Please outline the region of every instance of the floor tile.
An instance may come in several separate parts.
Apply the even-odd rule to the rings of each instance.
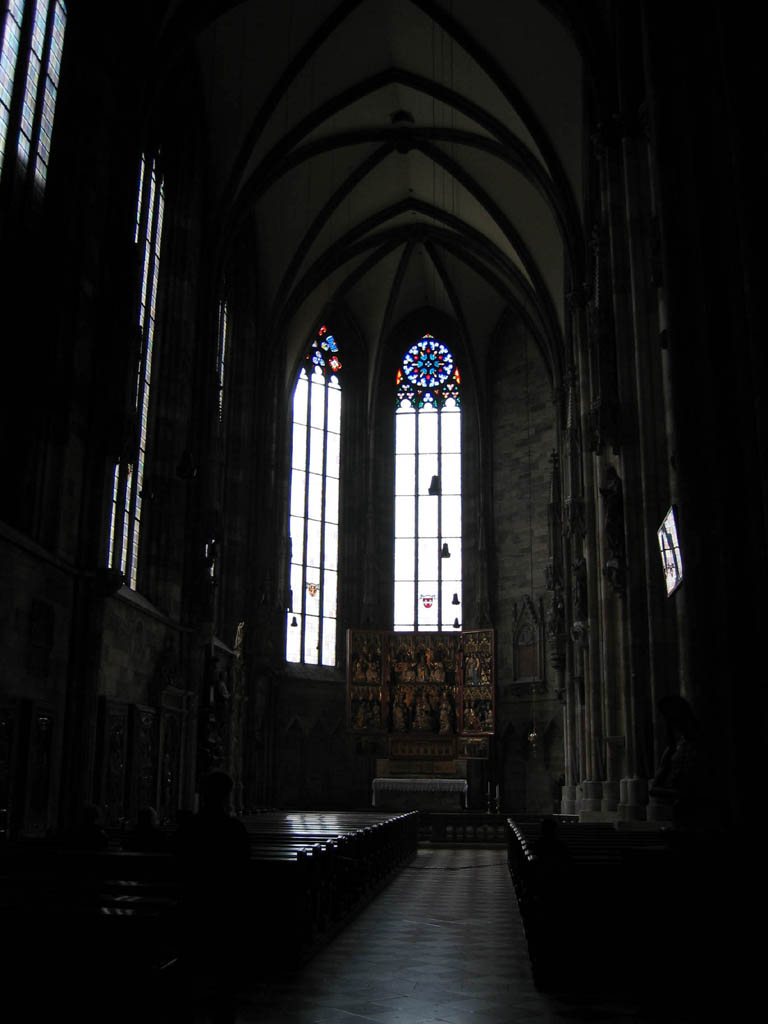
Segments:
[[[632,1024],[653,1019],[636,1014],[636,1007],[559,993],[555,996],[538,990],[533,981],[525,936],[503,848],[424,847],[347,928],[300,970],[287,973],[244,993],[238,1023],[281,1024],[541,1024],[598,1021]]]

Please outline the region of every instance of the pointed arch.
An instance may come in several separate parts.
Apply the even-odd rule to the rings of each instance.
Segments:
[[[461,374],[450,349],[431,334],[425,334],[405,351],[395,377],[395,508],[393,621],[395,630],[443,631],[460,627],[457,609],[461,606],[462,568],[461,407]]]
[[[289,515],[291,604],[286,619],[286,661],[335,667],[337,655],[337,617],[340,460],[341,448],[341,394],[340,373],[342,365],[338,343],[326,324],[322,324],[314,335],[298,373],[293,393]]]

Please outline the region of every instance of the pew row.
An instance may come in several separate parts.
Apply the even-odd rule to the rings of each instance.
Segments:
[[[81,996],[97,1006],[108,993],[121,992],[127,1018],[173,979],[179,960],[179,923],[184,893],[175,856],[169,851],[67,850],[49,841],[8,844],[0,850],[0,928],[13,939],[7,974],[38,1001],[58,991],[56,1005],[72,987],[73,1009],[79,1012]],[[211,936],[211,943],[224,943],[237,951],[250,979],[300,964],[341,928],[416,852],[418,841],[418,812],[398,814],[317,814],[270,812],[243,819],[250,839],[250,864],[242,898],[244,929],[237,935]]]
[[[741,930],[733,913],[739,902],[728,897],[738,886],[740,854],[727,834],[687,835],[669,831],[618,829],[612,824],[561,820],[553,844],[541,844],[541,822],[507,820],[508,865],[526,935],[534,979],[539,988],[628,994],[654,1013],[663,1002],[671,1012],[698,1012],[692,996],[703,991],[712,1000],[723,995],[737,973]],[[701,990],[701,976],[711,979],[711,988]]]

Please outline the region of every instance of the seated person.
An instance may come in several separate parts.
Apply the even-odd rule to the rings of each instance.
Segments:
[[[171,847],[178,864],[185,891],[179,913],[177,938],[182,968],[190,983],[189,996],[193,995],[191,986],[206,979],[213,987],[218,1003],[218,1020],[235,1021],[232,994],[237,976],[243,969],[246,944],[244,937],[252,908],[249,890],[250,841],[244,824],[231,813],[230,802],[233,780],[226,772],[212,771],[199,782],[200,810],[190,817],[185,817],[172,840]]]
[[[100,808],[93,804],[85,804],[80,809],[74,822],[65,828],[61,835],[61,845],[67,848],[75,850],[102,850],[108,848],[109,838],[100,823]]]
[[[154,852],[167,850],[168,846],[165,836],[159,827],[158,814],[152,806],[145,806],[140,809],[137,816],[137,823],[133,830],[125,835],[122,842],[122,848],[129,851],[144,852]]]
[[[674,828],[682,831],[697,830],[718,824],[725,812],[724,805],[718,795],[699,727],[690,704],[682,696],[670,695],[660,699],[658,707],[667,727],[667,744],[649,790],[650,796],[671,806]]]

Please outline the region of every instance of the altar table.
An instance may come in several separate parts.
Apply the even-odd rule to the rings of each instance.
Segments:
[[[374,778],[372,786],[372,806],[377,806],[398,804],[398,809],[435,810],[454,809],[458,806],[466,809],[467,801],[468,784],[466,779],[425,778]]]

